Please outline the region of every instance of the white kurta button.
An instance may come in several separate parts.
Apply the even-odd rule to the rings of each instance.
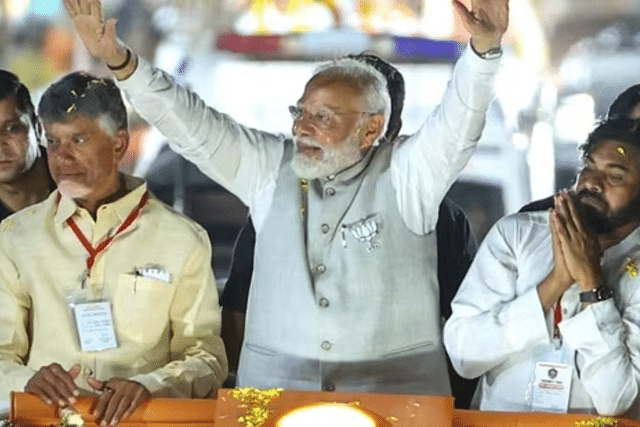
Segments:
[[[325,298],[321,298],[319,301],[319,305],[321,308],[325,308],[329,306],[329,300]]]
[[[316,266],[315,270],[316,274],[321,274],[325,272],[326,270],[326,266],[324,264],[320,264]]]
[[[335,195],[336,191],[334,188],[330,187],[325,190],[326,195],[331,196]]]
[[[330,342],[328,341],[323,341],[321,344],[322,351],[323,350],[328,351],[330,350],[332,346]]]
[[[327,234],[330,230],[330,226],[327,224],[322,224],[321,226],[321,230],[323,234]]]

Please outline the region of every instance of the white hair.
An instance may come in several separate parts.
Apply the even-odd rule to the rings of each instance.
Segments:
[[[391,112],[391,100],[386,79],[384,75],[374,67],[362,61],[355,58],[343,57],[322,64],[317,67],[311,79],[312,80],[320,76],[342,76],[352,79],[358,86],[361,90],[369,112],[383,115],[384,119],[383,131],[376,144],[384,137],[388,126]]]
[[[99,115],[96,119],[98,126],[107,134],[112,137],[116,136],[118,129],[118,125],[112,117],[108,113],[104,113]]]

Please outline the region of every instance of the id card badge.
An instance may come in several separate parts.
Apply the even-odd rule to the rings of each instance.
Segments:
[[[100,351],[117,348],[118,347],[111,308],[111,304],[107,301],[94,301],[90,302],[82,302],[74,304],[73,311],[81,349],[83,351]]]
[[[532,411],[539,411],[564,413],[568,412],[574,365],[574,351],[561,346],[555,339],[553,344],[547,346],[547,351],[545,355],[537,359],[535,366],[534,379],[532,384],[531,407]]]
[[[545,362],[539,362],[536,364],[532,406],[533,411],[542,411],[566,413],[568,409],[571,387],[573,366],[564,364]]]

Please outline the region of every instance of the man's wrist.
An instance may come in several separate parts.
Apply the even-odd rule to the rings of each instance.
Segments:
[[[116,69],[123,68],[122,64],[130,62],[132,52],[129,48],[121,44],[115,50],[114,55],[112,55],[107,59],[105,61],[106,66],[110,69]]]
[[[112,64],[114,63],[106,62],[107,67],[111,70],[114,71],[121,70],[125,68],[129,65],[130,62],[132,57],[132,53],[130,49],[129,48],[125,48],[126,53],[125,54],[125,58],[121,61],[117,63],[117,65]]]
[[[604,279],[604,275],[599,266],[591,266],[593,267],[583,269],[583,271],[577,273],[576,278],[582,292],[587,292],[592,291],[597,288],[601,286],[606,285],[606,281]]]
[[[136,70],[138,63],[138,57],[131,49],[124,45],[122,45],[117,54],[108,60],[105,60],[105,64],[113,74],[115,78],[119,81],[125,80],[131,76]]]
[[[475,54],[484,59],[490,59],[499,58],[502,54],[502,48],[500,40],[480,40],[472,38],[470,41],[470,45]]]
[[[612,297],[613,293],[612,289],[606,285],[601,285],[589,291],[584,291],[579,294],[581,303],[591,303],[596,302],[603,301]]]

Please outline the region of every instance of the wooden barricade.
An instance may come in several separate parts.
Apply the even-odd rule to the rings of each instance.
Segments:
[[[409,395],[395,395],[311,392],[287,390],[270,400],[264,407],[268,409],[269,416],[262,427],[275,427],[273,420],[292,409],[319,402],[343,403],[357,406],[377,415],[382,422],[379,426],[408,427],[539,427],[545,426],[560,427],[575,427],[578,421],[596,421],[595,415],[575,414],[522,413],[485,412],[464,410],[453,410],[453,398]],[[195,399],[155,398],[150,400],[132,414],[130,418],[119,423],[120,427],[173,427],[182,426],[205,427],[244,427],[245,423],[238,421],[248,414],[251,407],[256,405],[255,400],[239,398],[234,390],[220,389],[217,399]],[[54,407],[43,403],[38,397],[24,393],[12,393],[10,422],[18,426],[48,427],[60,423]],[[96,401],[96,397],[80,397],[75,407],[84,420],[87,427],[97,427],[90,414]],[[617,417],[617,427],[640,427],[640,421]]]
[[[214,425],[216,410],[216,399],[188,399],[166,398],[155,398],[148,401],[134,412],[129,419],[122,421],[118,426],[123,427],[140,427],[144,426],[163,427],[181,426],[210,427]],[[21,426],[46,427],[59,425],[59,418],[56,410],[53,406],[44,404],[37,396],[24,393],[12,393],[11,402],[10,422]],[[97,427],[91,412],[96,401],[96,397],[80,397],[75,407],[77,411],[82,417],[87,427]]]
[[[522,412],[518,413],[500,412],[489,412],[465,410],[456,410],[454,414],[453,427],[540,427],[544,426],[555,427],[576,427],[576,422],[583,421],[592,421],[594,426],[599,423],[595,422],[599,419],[596,415],[581,414],[566,414],[532,413]],[[640,421],[622,418],[616,418],[617,422],[617,427],[640,427]]]

